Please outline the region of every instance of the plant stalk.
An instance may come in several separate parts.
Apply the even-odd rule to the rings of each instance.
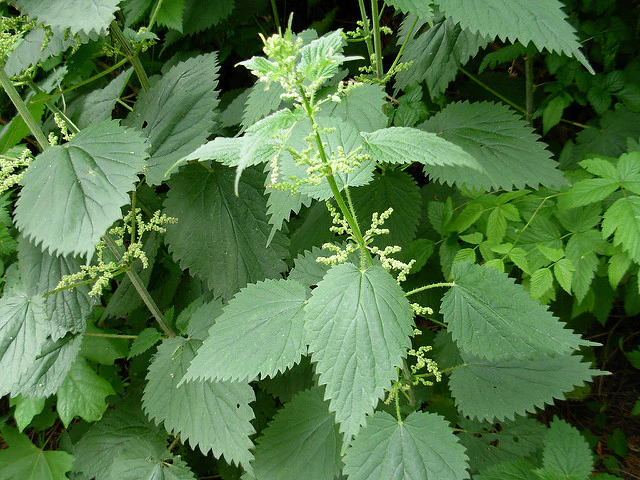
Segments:
[[[152,13],[149,23],[148,27],[147,27],[149,31],[151,30],[155,22],[157,15],[159,11],[162,6],[164,0],[158,0],[158,1]]]
[[[406,293],[405,292],[405,296],[409,296],[424,291],[435,288],[448,288],[456,286],[455,282],[440,282],[442,283],[437,283],[423,286],[412,290]]]
[[[526,108],[525,116],[526,120],[529,125],[532,125],[532,118],[534,106],[533,105],[533,61],[532,57],[527,55],[524,60],[525,60],[525,110]]]
[[[150,81],[136,53],[132,49],[130,45],[116,21],[113,21],[110,26],[110,30],[118,43],[124,52],[125,55],[132,65],[140,82],[142,88],[146,93],[150,88]]]
[[[378,0],[371,0],[373,34],[374,44],[375,66],[376,78],[381,79],[383,75],[382,54],[380,22],[380,15],[379,11]]]
[[[374,53],[374,49],[371,40],[371,30],[369,25],[369,21],[364,3],[364,0],[358,0],[359,7],[362,20],[363,24],[363,28],[365,36],[364,38],[368,53],[369,58],[370,62],[373,57]]]

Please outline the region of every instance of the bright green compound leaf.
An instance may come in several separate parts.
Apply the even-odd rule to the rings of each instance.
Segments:
[[[460,480],[469,478],[466,453],[445,418],[433,413],[414,412],[401,422],[386,412],[380,411],[370,417],[358,436],[346,451],[344,471],[351,480],[401,480],[405,479],[450,480]]]
[[[413,240],[421,217],[421,198],[419,188],[411,176],[402,171],[389,169],[382,174],[376,174],[373,181],[369,184],[349,191],[360,221],[366,230],[370,224],[374,212],[379,214],[391,207],[394,211],[382,227],[389,229],[389,234],[381,235],[375,238],[373,244],[381,248],[387,245],[398,245],[404,248]]]
[[[14,398],[10,398],[9,403],[10,406],[15,406],[14,414],[13,415],[19,431],[21,432],[30,424],[34,417],[43,411],[45,404],[45,398],[29,398],[20,395]]]
[[[89,422],[94,422],[100,420],[107,407],[105,400],[106,396],[116,394],[110,383],[105,379],[97,374],[94,368],[90,367],[82,357],[75,361],[65,379],[57,391],[57,402],[56,407],[61,420],[67,429],[74,417],[78,416]]]
[[[540,268],[531,274],[529,286],[529,291],[533,299],[538,299],[546,295],[549,291],[553,290],[553,275],[550,268]]]
[[[394,278],[380,266],[372,266],[363,271],[350,262],[332,267],[314,291],[306,309],[305,333],[319,377],[319,383],[326,386],[325,398],[330,399],[330,409],[335,412],[341,431],[348,438],[357,433],[360,427],[366,420],[366,414],[371,413],[391,381],[397,377],[396,368],[400,366],[409,346],[412,332],[412,313],[408,302]]]
[[[433,15],[433,9],[431,2],[422,0],[385,0],[385,4],[392,6],[396,9],[408,14],[412,14],[425,19],[431,19]]]
[[[13,390],[22,375],[26,374],[39,353],[49,333],[45,308],[43,298],[38,296],[31,298],[19,290],[13,290],[5,293],[0,300],[0,369],[3,373],[0,377],[0,395],[3,396],[11,392],[18,394]]]
[[[56,27],[63,31],[69,28],[72,35],[81,32],[86,34],[97,33],[102,33],[115,18],[115,13],[121,0],[68,0],[64,6],[64,12],[60,12],[60,4],[46,0],[17,0],[16,5],[22,13],[38,20],[39,23],[43,23],[52,27]]]
[[[534,472],[535,467],[529,460],[523,459],[509,460],[490,467],[485,470],[482,470],[481,474],[473,478],[479,480],[540,480],[540,477]]]
[[[605,237],[613,236],[613,243],[622,247],[636,263],[640,263],[640,196],[629,196],[618,199],[605,213],[602,224],[602,232]]]
[[[75,471],[84,473],[87,477],[99,480],[113,480],[112,473],[119,454],[134,451],[140,452],[142,458],[155,455],[159,449],[166,449],[166,433],[161,433],[159,429],[149,422],[140,409],[140,398],[133,396],[126,400],[115,408],[107,411],[100,422],[95,423],[74,446],[73,450]]]
[[[133,342],[130,349],[128,357],[130,359],[141,354],[145,352],[155,345],[162,337],[162,334],[155,328],[146,328],[141,332]]]
[[[545,49],[552,52],[562,53],[576,58],[592,73],[594,73],[583,53],[580,50],[580,45],[574,28],[567,20],[567,16],[562,10],[563,4],[558,0],[541,0],[534,2],[526,0],[514,0],[506,4],[498,0],[483,0],[482,5],[473,0],[436,0],[441,10],[455,22],[459,22],[463,28],[468,28],[472,31],[492,37],[498,36],[501,40],[517,41],[526,46],[530,41],[540,50]]]
[[[19,433],[11,427],[4,425],[0,432],[4,441],[9,445],[8,449],[0,451],[0,477],[6,480],[65,480],[69,477],[65,474],[72,469],[73,456],[63,451],[45,451],[35,446],[26,435]]]
[[[148,139],[150,159],[146,176],[148,182],[152,185],[160,184],[165,178],[165,174],[176,162],[190,153],[205,142],[214,125],[215,109],[218,104],[218,66],[217,54],[211,53],[191,58],[174,66],[147,92],[142,93],[126,121],[127,125],[140,129]]]
[[[563,258],[556,263],[553,268],[554,274],[556,279],[562,288],[564,290],[571,295],[571,290],[573,274],[576,270],[576,269],[571,260]]]
[[[401,58],[402,62],[411,63],[408,68],[399,72],[397,76],[397,86],[403,89],[412,84],[426,82],[431,98],[434,99],[443,93],[451,81],[455,79],[460,66],[466,64],[469,59],[488,44],[489,39],[462,27],[456,22],[451,19],[442,16],[434,22],[432,27],[428,28],[426,24],[429,19],[420,19],[411,33],[411,29],[415,21],[415,17],[409,16],[403,22],[400,28],[398,41],[400,45],[411,34]],[[426,29],[423,33],[415,36],[420,29]]]
[[[252,465],[256,478],[287,480],[319,480],[332,479],[340,475],[341,459],[340,454],[342,442],[335,420],[335,414],[330,412],[327,404],[323,399],[322,387],[316,387],[298,394],[277,413],[258,440]]]
[[[157,12],[156,18],[156,22],[160,25],[176,30],[182,33],[183,27],[183,17],[185,6],[185,0],[173,0],[169,2],[163,2]]]
[[[211,450],[218,459],[222,454],[227,461],[246,465],[254,458],[249,449],[253,446],[249,436],[256,432],[250,422],[254,417],[253,411],[248,404],[256,399],[253,390],[247,383],[203,381],[193,382],[182,382],[189,365],[196,355],[196,351],[202,344],[199,340],[177,337],[163,341],[149,366],[148,381],[142,400],[145,411],[159,424],[163,422],[166,429],[180,435],[183,440],[188,440],[194,449],[197,445],[205,455]]]
[[[563,394],[574,387],[588,381],[599,372],[591,370],[590,365],[581,361],[579,356],[568,355],[553,357],[540,357],[524,360],[509,360],[492,362],[465,356],[465,363],[453,372],[449,381],[449,385],[458,407],[464,415],[486,421],[513,419],[515,415],[523,415],[527,412],[534,412],[536,407],[542,407],[553,402],[554,398],[563,399]]]
[[[417,162],[429,167],[436,166],[448,166],[457,168],[464,167],[474,170],[478,173],[482,170],[478,163],[473,157],[456,145],[437,136],[436,134],[409,127],[390,127],[370,133],[361,133],[365,141],[365,152],[378,163],[409,164]]]
[[[189,268],[192,273],[206,281],[217,297],[221,295],[229,300],[235,293],[248,284],[279,275],[286,267],[282,260],[287,254],[285,249],[286,239],[281,233],[276,233],[270,245],[266,246],[271,228],[267,221],[265,200],[262,194],[264,177],[254,170],[247,169],[239,183],[240,197],[234,195],[234,171],[219,164],[214,164],[212,172],[199,165],[188,165],[170,181],[171,188],[165,202],[165,214],[179,218],[178,224],[167,226],[166,237],[170,250],[183,268]]]
[[[619,188],[619,182],[611,179],[603,178],[594,178],[592,179],[587,179],[576,182],[567,192],[566,196],[562,198],[560,205],[564,209],[568,209],[587,205],[602,201]]]
[[[20,247],[18,255],[20,274],[25,288],[25,292],[32,296],[44,294],[54,289],[63,276],[76,273],[84,263],[76,257],[55,256],[41,250],[23,237],[20,237]],[[65,336],[67,332],[78,333],[84,332],[86,325],[86,319],[96,301],[88,295],[90,286],[84,285],[70,290],[65,290],[48,296],[44,298],[51,337],[55,341]]]
[[[122,216],[121,207],[129,202],[128,192],[132,190],[147,157],[146,146],[141,135],[133,131],[120,127],[116,121],[108,121],[93,125],[75,135],[71,141],[63,145],[51,147],[36,157],[27,170],[22,180],[23,187],[16,208],[16,224],[24,235],[44,250],[63,255],[74,254],[91,257],[96,243],[109,227]]]
[[[185,377],[186,380],[221,380],[252,381],[257,378],[272,377],[299,362],[306,349],[303,333],[303,310],[306,303],[307,293],[304,286],[292,280],[267,280],[246,287],[231,300],[213,326],[207,339],[199,350]]]
[[[565,421],[555,417],[551,423],[545,439],[543,454],[543,467],[537,472],[559,474],[558,478],[563,478],[575,480],[588,478],[592,471],[593,459],[589,446],[585,438],[581,436],[580,432]]]
[[[513,279],[495,270],[468,263],[458,263],[453,266],[453,278],[455,285],[444,295],[440,311],[448,325],[448,330],[462,351],[492,361],[532,358],[541,355],[560,355],[567,354],[585,343],[580,336],[565,328],[563,323],[553,316],[547,307],[530,298],[522,286],[515,283]]]
[[[450,142],[459,146],[476,159],[482,168],[482,172],[456,166],[429,166],[427,173],[439,181],[452,184],[465,185],[471,188],[494,189],[523,189],[527,186],[534,188],[541,186],[554,187],[563,186],[566,182],[561,171],[557,169],[557,163],[551,159],[551,154],[539,138],[519,115],[504,105],[487,102],[472,103],[471,102],[451,103],[440,112],[421,124],[420,128],[437,134]]]
[[[601,251],[606,248],[606,244],[600,231],[594,229],[583,232],[574,234],[568,240],[565,252],[567,260],[570,260],[575,269],[572,276],[572,289],[578,301],[582,301],[588,293],[595,275],[599,262],[596,252]]]
[[[618,251],[609,258],[608,265],[608,276],[611,286],[615,289],[620,283],[622,279],[632,264],[630,257],[625,251]]]

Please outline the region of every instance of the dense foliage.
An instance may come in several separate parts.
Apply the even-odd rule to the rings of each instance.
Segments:
[[[2,116],[12,116],[0,133],[0,259],[3,273],[0,315],[0,394],[8,399],[0,429],[6,448],[0,451],[0,477],[10,479],[378,479],[585,479],[595,465],[587,438],[566,420],[536,421],[535,413],[558,400],[583,394],[593,379],[605,374],[594,360],[599,345],[583,337],[595,320],[605,326],[614,307],[628,316],[640,314],[640,92],[635,25],[638,9],[623,1],[373,0],[335,8],[331,2],[301,2],[292,13],[280,2],[237,0],[18,0],[1,5],[0,82],[6,94]],[[621,458],[625,434],[610,443]],[[640,350],[628,351],[631,362],[640,368]]]

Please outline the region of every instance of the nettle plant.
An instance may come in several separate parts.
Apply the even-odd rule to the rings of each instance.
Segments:
[[[548,428],[526,416],[600,374],[582,359],[579,348],[594,345],[570,330],[500,268],[475,264],[469,253],[460,254],[460,242],[482,243],[482,230],[465,233],[482,215],[452,216],[451,200],[428,201],[440,182],[496,207],[488,221],[504,225],[517,214],[508,202],[528,194],[524,188],[564,188],[566,179],[523,119],[502,104],[457,102],[428,117],[418,85],[424,82],[433,99],[441,95],[459,67],[496,36],[575,57],[590,69],[558,1],[474,1],[385,2],[407,15],[399,32],[399,53],[386,73],[383,66],[379,4],[371,1],[370,19],[361,1],[362,22],[356,32],[283,31],[263,39],[264,54],[239,63],[259,80],[219,114],[217,54],[205,53],[166,63],[161,75],[149,78],[139,57],[154,43],[153,23],[183,31],[218,23],[233,9],[227,1],[207,19],[198,18],[197,2],[121,2],[125,26],[151,18],[137,33],[113,20],[120,2],[78,2],[78,10],[59,16],[60,2],[18,0],[15,5],[26,17],[4,19],[8,53],[0,81],[19,113],[3,135],[2,176],[4,189],[17,194],[12,219],[20,235],[11,244],[11,196],[4,197],[4,293],[0,301],[0,395],[9,395],[13,419],[1,428],[9,449],[0,453],[0,472],[14,479],[30,468],[59,479],[72,470],[75,479],[197,478],[194,472],[214,470],[221,478],[291,479],[376,478],[491,479],[523,471],[530,478],[586,478],[592,464],[585,440],[567,423],[555,419]],[[19,80],[29,91],[24,102],[6,72],[14,74],[69,50],[71,56],[98,51],[113,57],[115,78],[67,105],[57,101],[67,74],[70,91],[89,82],[61,68],[36,83],[32,70]],[[57,452],[45,451],[17,431],[36,424],[47,412],[65,426]],[[362,57],[345,55],[348,39],[364,42],[369,56],[359,74],[350,76],[348,66]],[[140,87],[133,107],[120,98],[129,83]],[[218,458],[215,467],[203,467],[195,449]],[[118,121],[111,118],[116,102],[131,111]],[[433,232],[460,232],[437,239],[439,255],[433,257]],[[29,131],[36,140],[31,149],[16,145]],[[495,235],[488,251],[507,247]],[[617,200],[629,209],[638,202]],[[519,266],[513,247],[507,254]]]

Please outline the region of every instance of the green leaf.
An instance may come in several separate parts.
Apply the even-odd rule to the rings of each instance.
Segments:
[[[564,399],[563,393],[570,391],[573,387],[589,381],[598,373],[590,369],[590,364],[582,362],[580,356],[539,357],[525,360],[509,360],[492,362],[465,356],[465,364],[454,370],[449,381],[449,385],[458,407],[463,414],[481,420],[490,421],[507,419],[513,419],[515,415],[523,415],[527,412],[533,413],[536,407],[540,408],[547,404],[551,404],[554,398]]]
[[[534,472],[535,467],[529,460],[523,459],[517,459],[515,460],[507,461],[490,467],[482,471],[481,474],[473,478],[479,480],[540,480],[540,477]]]
[[[537,245],[538,250],[549,260],[552,262],[556,262],[565,256],[564,250],[561,248],[553,248],[540,244],[542,245]]]
[[[113,409],[107,411],[100,422],[93,424],[74,446],[73,450],[74,460],[74,471],[83,473],[90,478],[94,477],[98,480],[112,480],[112,471],[117,468],[118,456],[133,451],[147,454],[153,457],[159,449],[166,449],[166,433],[162,434],[159,429],[150,423],[140,409],[140,398],[133,395]]]
[[[216,319],[223,313],[223,306],[221,300],[216,300],[206,303],[202,303],[196,300],[180,313],[179,317],[176,321],[176,325],[180,327],[184,320],[188,318],[188,323],[187,328],[182,330],[188,338],[194,338],[203,342],[208,337],[211,326],[215,323]]]
[[[188,35],[192,35],[200,32],[212,26],[217,25],[230,15],[234,9],[235,5],[234,0],[218,0],[214,3],[203,3],[197,0],[187,0],[184,13],[184,33]]]
[[[407,14],[412,14],[425,19],[431,19],[433,16],[433,9],[431,2],[418,0],[385,0],[386,4],[394,7],[395,9]]]
[[[488,44],[489,39],[462,27],[456,22],[451,19],[440,16],[431,28],[427,27],[428,18],[423,18],[418,21],[413,31],[410,31],[414,24],[415,17],[409,15],[403,22],[400,28],[398,44],[402,44],[409,34],[410,36],[401,57],[401,62],[411,63],[408,69],[400,71],[397,75],[396,87],[403,89],[410,85],[426,82],[431,98],[435,99],[443,93],[451,81],[455,79],[460,66],[466,64],[469,59]],[[424,32],[415,35],[424,28]]]
[[[210,335],[198,352],[185,377],[187,381],[200,380],[221,380],[252,381],[257,378],[272,377],[299,362],[302,355],[306,353],[306,346],[303,335],[303,310],[306,303],[307,293],[304,286],[292,280],[268,280],[245,287],[231,300],[210,330]]]
[[[119,453],[114,462],[111,470],[109,480],[196,480],[196,478],[185,461],[178,456],[173,455],[156,443],[152,445],[131,450],[124,451]]]
[[[383,480],[422,479],[460,480],[469,478],[467,470],[467,457],[463,448],[446,420],[442,417],[432,413],[414,412],[401,422],[386,412],[380,411],[368,419],[367,424],[346,451],[344,471],[351,480]]]
[[[105,379],[97,374],[94,369],[87,364],[84,359],[80,358],[74,362],[69,372],[57,392],[57,400],[56,409],[66,429],[74,417],[78,416],[89,422],[95,422],[101,419],[103,414],[107,408],[105,398],[115,393],[110,383]]]
[[[345,61],[361,57],[345,57],[342,53],[343,49],[346,44],[345,36],[341,30],[336,30],[312,41],[300,49],[299,60],[296,66],[298,71],[307,82],[320,86],[339,72],[340,67]]]
[[[125,338],[112,338],[101,336],[101,334],[117,334],[122,332],[115,330],[104,330],[97,327],[92,324],[87,324],[87,333],[92,334],[98,334],[97,336],[91,335],[84,337],[82,344],[82,349],[81,353],[83,357],[91,361],[105,365],[114,365],[115,360],[122,358],[126,358],[129,352],[129,346],[130,340]]]
[[[526,253],[523,249],[515,247],[517,248],[512,248],[509,252],[509,257],[512,262],[525,273],[529,274],[531,273],[526,255]]]
[[[553,290],[553,275],[550,268],[542,268],[532,273],[530,280],[529,289],[532,299],[539,299],[547,294],[549,291]]]
[[[9,406],[16,406],[13,415],[19,431],[22,432],[32,421],[35,416],[41,413],[44,409],[46,398],[31,398],[18,395],[18,396],[9,400]]]
[[[76,45],[77,37],[66,35],[64,28],[52,28],[50,33],[40,27],[36,27],[28,32],[23,38],[21,42],[8,54],[4,68],[8,76],[13,77],[18,75],[25,70],[63,52]],[[47,39],[46,46],[44,40]],[[82,40],[88,40],[88,37]]]
[[[156,17],[156,22],[160,25],[176,30],[182,33],[183,29],[183,17],[185,5],[185,0],[173,0],[169,2],[162,3],[160,8],[158,9]]]
[[[43,23],[52,27],[56,27],[63,31],[69,28],[72,35],[81,32],[88,34],[95,33],[102,33],[115,18],[115,13],[121,0],[70,0],[64,4],[64,14],[60,10],[60,4],[46,0],[17,0],[16,5],[22,13],[38,20],[39,23]]]
[[[132,344],[127,358],[131,359],[136,356],[140,355],[148,350],[152,347],[162,338],[162,334],[155,328],[146,328],[139,334]]]
[[[383,392],[397,376],[396,368],[400,366],[409,346],[412,332],[412,313],[408,302],[394,278],[380,266],[370,267],[363,271],[350,262],[332,267],[314,291],[306,307],[305,333],[319,377],[319,383],[326,386],[325,398],[330,399],[330,410],[335,411],[341,430],[348,438],[357,433],[367,414],[372,412]]]
[[[492,361],[531,358],[540,355],[560,355],[569,353],[584,343],[576,333],[564,328],[564,324],[550,313],[547,307],[530,298],[524,288],[506,275],[495,270],[468,263],[459,263],[453,265],[453,277],[455,285],[444,295],[440,311],[448,325],[448,330],[462,351]]]
[[[9,149],[22,142],[24,138],[29,136],[31,132],[24,120],[19,114],[11,119],[9,123],[4,126],[0,132],[0,153],[14,157]],[[45,103],[33,103],[29,102],[27,105],[28,110],[34,118],[36,122],[40,122],[45,110]],[[32,98],[32,101],[39,100],[47,94],[41,93]],[[23,148],[17,148],[18,153],[15,157],[19,158],[23,151]]]
[[[565,252],[567,260],[570,260],[575,268],[572,279],[572,289],[578,301],[582,301],[589,290],[599,263],[596,253],[606,245],[601,233],[597,230],[587,230],[589,231],[573,234],[568,241]]]
[[[602,225],[602,232],[605,237],[613,236],[613,241],[614,245],[621,246],[623,250],[627,252],[633,261],[640,264],[640,196],[629,196],[618,199],[604,214]]]
[[[560,474],[561,478],[578,479],[588,478],[592,471],[593,464],[593,460],[588,443],[581,435],[579,431],[563,420],[559,419],[556,416],[551,423],[545,439],[545,444],[542,456],[542,471],[556,474]]]
[[[571,290],[573,275],[576,269],[571,260],[563,258],[558,261],[554,266],[554,273],[556,279],[560,285],[567,293],[571,294]]]
[[[0,300],[0,371],[4,372],[0,379],[0,395],[3,396],[11,392],[16,393],[14,389],[21,376],[26,374],[42,348],[49,333],[49,329],[47,324],[44,300],[38,296],[31,298],[21,291],[13,290],[5,293]]]
[[[353,125],[360,132],[372,132],[386,127],[388,119],[384,113],[383,108],[386,104],[386,93],[382,85],[366,83],[361,83],[350,87],[347,94],[342,97],[340,103],[328,102],[322,105],[320,112],[323,116],[325,114],[342,120]]]
[[[66,452],[60,451],[45,451],[33,445],[27,436],[18,432],[5,424],[0,431],[3,439],[10,447],[0,451],[0,476],[6,480],[65,480],[69,477],[65,474],[72,470],[73,456]]]
[[[618,251],[609,258],[608,265],[608,276],[611,287],[615,289],[620,283],[622,279],[632,264],[630,257],[625,251]]]
[[[298,394],[277,413],[259,438],[255,450],[255,459],[252,464],[256,478],[277,478],[281,480],[298,480],[302,478],[310,480],[334,479],[340,474],[341,460],[340,453],[342,442],[335,420],[335,414],[330,412],[319,386]]]
[[[593,229],[599,225],[601,221],[601,206],[598,202],[584,207],[561,211],[555,214],[556,217],[564,228],[570,232],[575,233],[579,233]],[[559,202],[559,208],[561,208],[561,202]]]
[[[217,459],[223,454],[227,461],[246,465],[254,458],[249,449],[253,446],[249,436],[256,432],[250,422],[255,417],[249,403],[255,400],[254,392],[247,383],[202,381],[194,382],[181,382],[201,343],[199,340],[177,337],[164,340],[149,365],[148,381],[142,400],[145,411],[158,424],[163,422],[166,429],[180,435],[182,439],[188,440],[194,449],[197,445],[205,455],[211,450]]]
[[[215,109],[218,104],[218,71],[219,67],[216,53],[209,53],[189,59],[174,66],[147,92],[141,93],[132,112],[127,116],[126,124],[141,130],[148,139],[150,159],[146,176],[148,183],[155,186],[163,182],[166,172],[179,160],[204,143],[214,126]]]
[[[568,209],[583,206],[602,201],[619,188],[620,186],[618,182],[614,180],[603,178],[595,178],[591,179],[587,179],[576,182],[567,192],[567,193],[562,199],[560,205],[562,209]]]
[[[473,103],[464,102],[451,104],[419,126],[424,130],[435,133],[454,144],[459,146],[476,159],[483,169],[480,173],[472,169],[446,166],[430,166],[428,173],[438,181],[484,189],[505,189],[546,186],[551,188],[563,186],[566,182],[555,161],[551,160],[551,154],[539,138],[519,115],[503,105],[487,102]]]
[[[530,2],[526,0],[515,0],[505,5],[501,0],[484,0],[481,8],[472,0],[438,0],[437,3],[442,11],[455,22],[460,22],[461,26],[475,32],[492,37],[498,36],[501,40],[517,41],[526,46],[530,41],[540,50],[545,49],[552,52],[563,53],[580,61],[590,73],[594,73],[583,53],[580,50],[580,45],[574,28],[567,20],[567,15],[561,10],[562,4],[559,0],[542,0],[535,2]]]
[[[288,279],[309,287],[317,285],[323,279],[325,275],[332,266],[316,261],[317,257],[329,257],[332,253],[327,249],[321,249],[314,246],[311,251],[306,251],[295,258],[294,263],[294,268],[289,272]]]
[[[74,254],[91,257],[96,243],[109,227],[122,216],[121,207],[129,203],[129,193],[138,179],[137,174],[143,167],[147,158],[146,147],[141,136],[135,132],[121,127],[114,120],[93,125],[75,135],[69,143],[52,147],[37,156],[27,169],[22,180],[23,187],[16,208],[16,224],[25,236],[43,249],[55,254]]]
[[[279,275],[286,267],[282,260],[287,254],[285,249],[286,239],[281,233],[277,233],[268,248],[266,244],[271,228],[267,222],[265,201],[262,195],[263,176],[254,170],[247,170],[240,181],[240,197],[234,195],[234,171],[215,163],[211,172],[199,165],[189,165],[171,179],[170,184],[171,188],[165,201],[165,214],[179,218],[178,224],[167,226],[166,238],[170,250],[183,269],[190,269],[191,273],[205,280],[216,296],[221,295],[228,300],[241,288],[248,284]]]
[[[543,128],[543,135],[546,135],[550,129],[557,125],[561,120],[564,109],[570,105],[571,101],[566,98],[562,95],[558,95],[551,99],[544,109],[542,114]]]
[[[41,295],[54,289],[63,276],[76,273],[84,263],[80,258],[75,257],[55,256],[41,250],[23,237],[20,237],[20,247],[18,255],[20,274],[26,293],[32,296]],[[57,340],[65,336],[67,332],[76,333],[82,333],[86,328],[86,320],[96,302],[89,294],[90,287],[86,285],[69,290],[65,290],[48,296],[44,298],[49,329],[53,340]]]
[[[447,231],[460,233],[465,231],[475,223],[480,217],[484,211],[484,207],[480,204],[476,203],[469,203],[457,216],[452,219],[447,226]]]
[[[365,143],[365,152],[378,163],[403,164],[409,164],[417,162],[427,166],[439,166],[464,167],[477,171],[482,171],[475,159],[457,146],[437,136],[436,134],[409,127],[390,127],[370,133],[362,133]]]
[[[413,240],[421,217],[421,198],[419,188],[411,176],[402,171],[388,169],[385,173],[375,175],[374,179],[370,184],[350,190],[351,197],[359,218],[367,229],[369,226],[374,212],[381,213],[392,207],[393,212],[388,220],[384,223],[383,228],[389,229],[389,234],[382,235],[374,239],[373,244],[383,248],[387,245],[398,245],[404,248]]]
[[[243,127],[250,127],[266,116],[279,109],[282,103],[281,95],[285,92],[279,83],[273,82],[265,85],[262,81],[257,81],[251,89],[243,112],[242,123]]]

